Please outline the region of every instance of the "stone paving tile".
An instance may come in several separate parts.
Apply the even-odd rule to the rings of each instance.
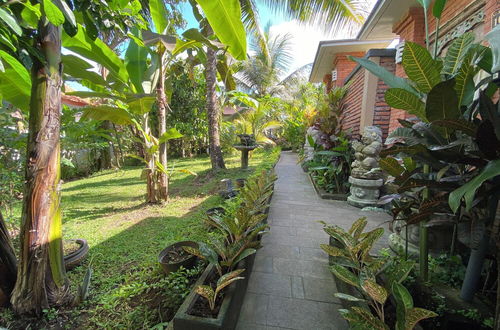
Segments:
[[[247,291],[260,294],[267,294],[279,296],[284,297],[292,297],[291,286],[291,276],[285,274],[265,273],[253,271],[250,277]]]
[[[299,259],[304,260],[324,261],[328,260],[328,256],[327,255],[322,249],[318,248],[317,248],[300,247],[299,252]],[[327,244],[327,241],[318,241],[319,244]]]
[[[269,295],[258,294],[247,292],[245,296],[244,302],[241,309],[239,317],[239,323],[246,323],[257,324],[265,326],[266,324],[266,319],[269,302]]]
[[[328,264],[327,260],[323,261],[299,260],[288,259],[278,258],[273,258],[273,273],[294,276],[304,276],[316,278],[327,279],[331,278],[332,275],[328,268]]]
[[[322,279],[307,277],[303,277],[302,280],[304,288],[305,296],[304,294],[305,299],[310,300],[325,302],[337,303],[340,304],[339,298],[334,297],[334,293],[337,292],[333,278],[327,279]]]
[[[268,218],[271,232],[263,237],[263,246],[257,253],[237,328],[239,330],[264,330],[295,329],[306,330],[348,329],[347,324],[337,311],[341,307],[338,300],[333,295],[336,291],[333,275],[329,272],[327,255],[320,249],[320,244],[328,244],[328,236],[317,221],[321,220],[348,229],[357,218],[365,216],[369,219],[367,228],[371,229],[380,226],[388,227],[385,223],[389,218],[387,214],[376,212],[366,212],[340,201],[323,200],[318,197],[308,177],[297,164],[297,156],[291,153],[284,152],[276,169],[278,176]],[[376,249],[385,246],[386,233],[381,241],[376,245]]]
[[[302,277],[298,276],[292,276],[292,297],[294,298],[303,299],[305,298],[304,287],[302,279]]]
[[[287,235],[271,232],[270,234],[266,234],[262,240],[263,245],[274,243],[272,244],[285,245],[303,247],[308,247],[313,248],[318,246],[318,239],[310,237],[305,237],[301,235],[293,236]]]
[[[266,244],[260,249],[259,249],[257,253],[257,257],[260,256],[268,256],[284,258],[293,259],[300,259],[300,248],[296,246],[285,245],[281,245],[271,242]]]
[[[253,271],[267,273],[272,273],[273,271],[273,257],[259,254],[255,257],[255,261],[253,267]]]
[[[267,316],[267,325],[300,330],[308,329],[321,330],[334,330],[347,329],[347,325],[336,310],[340,305],[299,299],[276,297],[270,297],[269,306]]]

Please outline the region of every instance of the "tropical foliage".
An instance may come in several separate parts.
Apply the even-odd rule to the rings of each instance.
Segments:
[[[334,244],[320,246],[330,256],[332,261],[331,270],[335,277],[354,288],[358,295],[351,295],[343,293],[336,293],[337,298],[358,304],[347,310],[343,309],[339,310],[342,315],[349,323],[352,328],[358,328],[389,329],[385,308],[391,295],[395,301],[397,318],[394,329],[409,330],[414,329],[417,323],[424,319],[438,316],[434,312],[414,306],[412,296],[401,283],[406,279],[415,264],[412,260],[394,267],[389,267],[393,261],[389,259],[370,255],[373,245],[383,236],[384,230],[380,228],[365,232],[367,222],[365,218],[361,218],[354,222],[350,229],[346,231],[337,226],[331,226],[324,224],[324,230],[333,240]],[[383,283],[379,280],[382,274],[385,275]]]

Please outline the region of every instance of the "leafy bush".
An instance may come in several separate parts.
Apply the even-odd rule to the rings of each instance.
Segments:
[[[358,297],[338,292],[335,297],[353,302],[360,302],[367,303],[366,307],[360,306],[352,307],[348,310],[344,309],[338,310],[350,324],[352,328],[361,329],[388,329],[386,310],[386,304],[391,294],[396,304],[396,317],[395,328],[399,330],[412,330],[418,322],[424,319],[437,316],[434,312],[414,306],[412,297],[408,290],[401,284],[406,278],[414,266],[414,262],[408,261],[401,263],[396,267],[392,266],[390,272],[386,271],[391,259],[370,256],[370,252],[374,244],[383,235],[384,231],[381,227],[364,233],[367,222],[365,218],[361,218],[354,222],[348,232],[337,226],[329,226],[325,224],[324,230],[336,241],[335,246],[322,244],[321,248],[332,258],[333,263],[331,267],[332,273],[340,280],[355,288],[361,297]],[[382,273],[386,278],[383,283],[379,280]]]
[[[351,164],[354,158],[353,151],[346,137],[340,136],[336,142],[336,146],[328,150],[316,151],[314,154],[314,158],[306,164],[309,172],[317,184],[326,191],[332,193],[339,193],[344,194],[348,192],[350,186],[348,181],[351,170]]]

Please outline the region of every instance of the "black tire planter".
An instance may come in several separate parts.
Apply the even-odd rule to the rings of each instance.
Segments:
[[[82,239],[77,239],[73,240],[69,240],[69,241],[73,241],[81,246],[80,247],[79,249],[69,254],[64,256],[65,269],[70,270],[81,264],[84,261],[88,254],[89,250],[89,246],[86,240]]]
[[[213,207],[215,208],[211,208],[206,211],[207,216],[219,215],[223,215],[227,212],[226,211],[224,208],[220,207]]]
[[[181,241],[168,246],[159,253],[158,260],[165,274],[169,275],[168,274],[176,271],[182,266],[187,269],[192,268],[195,263],[197,258],[193,254],[186,259],[178,262],[171,262],[165,261],[169,251],[173,249],[178,248],[183,246],[187,246],[195,248],[198,248],[198,243],[191,241]]]
[[[195,291],[196,287],[205,283],[207,279],[215,272],[214,265],[209,265],[198,280],[194,285],[192,290],[183,303],[175,315],[172,321],[172,329],[177,330],[231,330],[235,329],[248,285],[249,277],[255,258],[255,254],[253,254],[243,260],[238,264],[237,269],[245,269],[242,275],[245,278],[234,282],[225,289],[225,294],[217,318],[210,318],[191,315],[189,313],[199,296]]]
[[[237,179],[236,180],[236,187],[241,189],[242,188],[245,186],[246,181],[247,180],[243,178],[239,178]]]

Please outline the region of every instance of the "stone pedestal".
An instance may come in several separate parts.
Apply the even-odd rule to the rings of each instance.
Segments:
[[[241,167],[242,169],[246,169],[248,168],[249,152],[257,148],[259,146],[252,146],[236,145],[235,148],[241,152]]]
[[[347,200],[348,204],[360,208],[368,207],[372,206],[376,206],[380,195],[379,189],[383,184],[383,179],[376,179],[372,180],[368,179],[361,179],[349,177],[349,183],[351,184],[350,191],[350,195]]]

